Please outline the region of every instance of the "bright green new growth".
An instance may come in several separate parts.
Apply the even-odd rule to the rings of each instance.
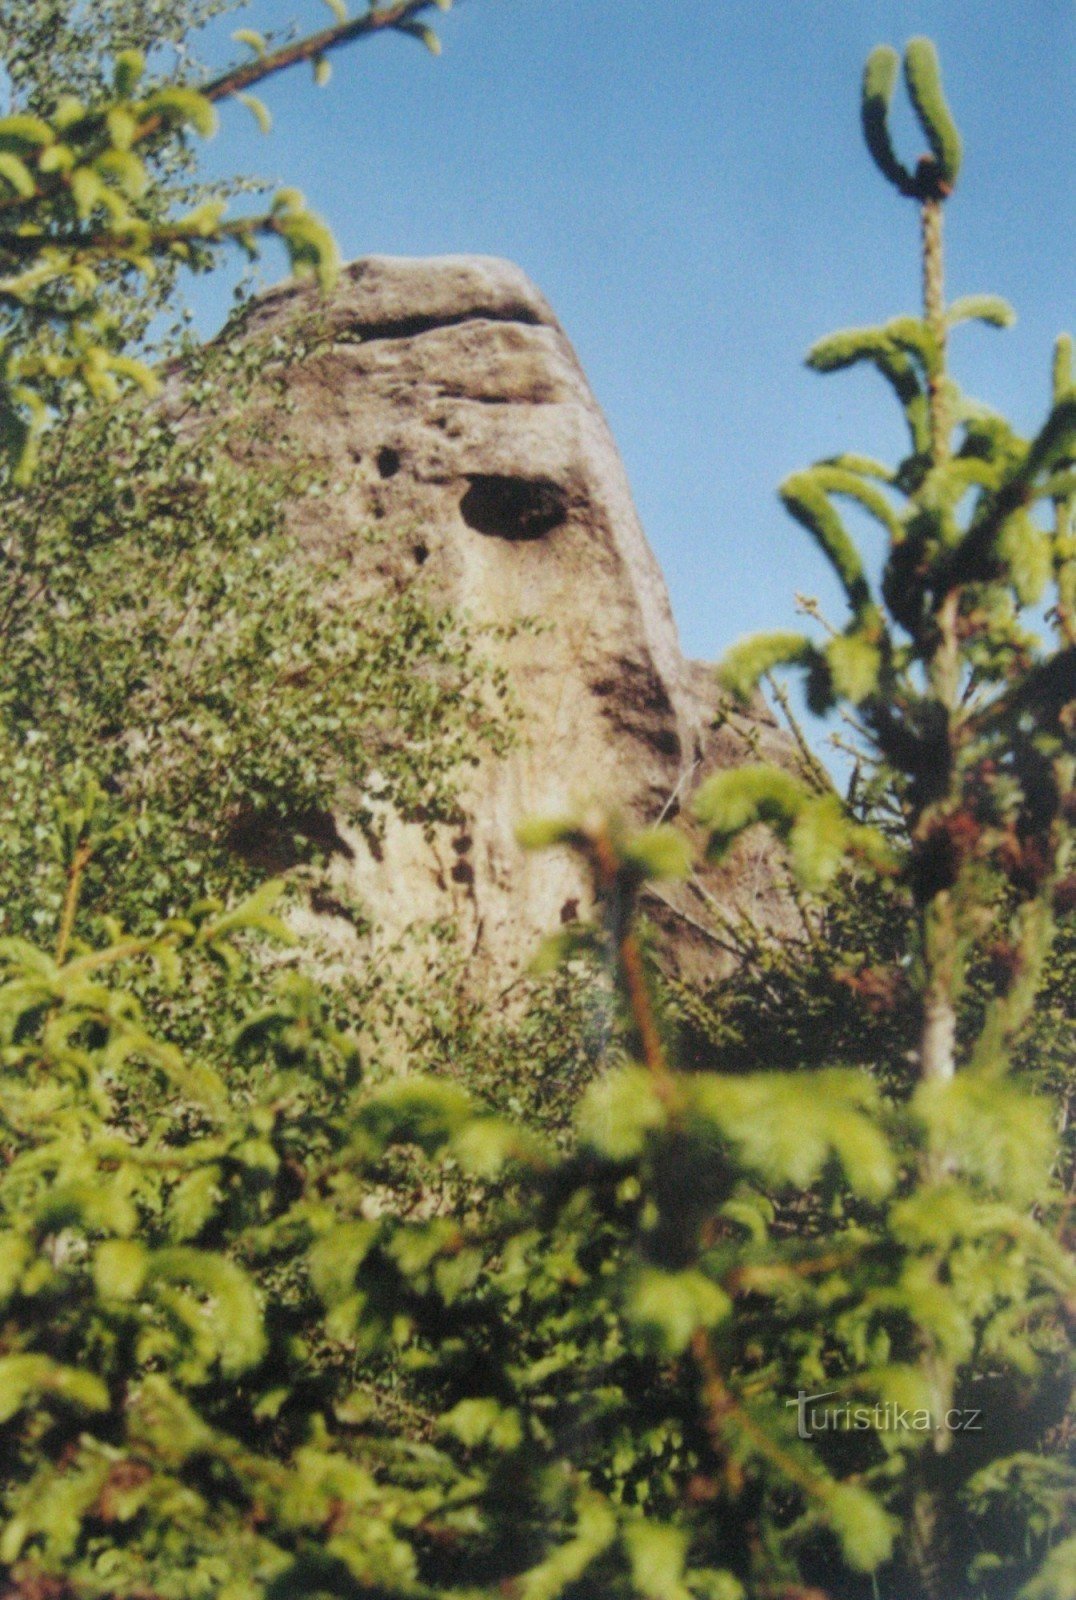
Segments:
[[[880,45],[871,52],[864,71],[861,96],[861,116],[864,135],[870,152],[883,175],[903,193],[912,193],[914,181],[912,175],[897,158],[889,132],[888,121],[889,110],[900,67],[900,56],[890,45]]]
[[[861,98],[861,120],[867,146],[881,173],[905,196],[922,200],[950,194],[959,174],[962,155],[961,139],[944,97],[937,53],[931,40],[918,36],[907,43],[903,60],[904,76],[908,93],[931,150],[932,160],[922,160],[913,173],[896,156],[887,122],[901,57],[890,45],[880,45],[870,54],[864,73]]]
[[[962,156],[961,139],[944,97],[937,53],[932,41],[924,37],[915,37],[906,45],[904,59],[904,72],[907,89],[937,164],[938,176],[947,191],[953,190],[959,173]]]
[[[814,644],[804,635],[787,631],[747,637],[727,652],[720,665],[718,675],[720,686],[742,704],[747,704],[764,676],[776,667],[808,664],[814,657]]]

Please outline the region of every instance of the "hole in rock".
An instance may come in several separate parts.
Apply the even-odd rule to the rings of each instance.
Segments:
[[[425,543],[419,542],[413,547],[412,552],[413,557],[417,565],[421,566],[425,563],[429,556],[429,548]]]
[[[378,451],[376,459],[377,470],[384,480],[392,477],[400,470],[401,460],[399,452],[391,447],[385,446]]]
[[[565,521],[568,509],[567,493],[558,485],[546,479],[533,480],[497,475],[473,475],[468,478],[469,486],[460,503],[461,513],[466,524],[479,533],[512,541],[526,541],[540,538]]]

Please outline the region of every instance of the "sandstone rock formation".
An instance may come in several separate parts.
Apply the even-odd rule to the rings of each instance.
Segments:
[[[265,294],[250,313],[249,335],[292,337],[305,320],[317,319],[317,346],[288,369],[288,430],[345,488],[331,499],[297,500],[288,512],[300,537],[324,550],[354,546],[357,590],[417,583],[436,603],[463,610],[478,624],[508,625],[531,618],[539,627],[491,643],[524,714],[518,745],[507,757],[488,757],[463,783],[460,825],[429,830],[391,816],[375,849],[349,821],[346,795],[334,803],[338,830],[347,847],[333,862],[340,889],[360,898],[386,940],[427,921],[454,918],[477,981],[504,986],[525,966],[542,935],[587,907],[589,891],[568,853],[528,855],[515,842],[520,818],[561,812],[594,795],[615,803],[641,822],[677,815],[705,771],[754,756],[787,759],[788,743],[765,713],[712,729],[717,700],[710,670],[682,658],[664,582],[640,526],[619,456],[570,344],[545,301],[517,267],[491,258],[448,257],[429,260],[373,258],[350,264],[327,303],[308,288],[288,285]],[[675,888],[674,947],[682,964],[719,959],[705,897],[767,920],[777,915],[772,858],[761,843],[729,872]],[[319,917],[345,959],[354,929]],[[374,544],[355,536],[373,524],[384,532]]]

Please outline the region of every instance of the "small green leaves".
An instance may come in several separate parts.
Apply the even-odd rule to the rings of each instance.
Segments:
[[[178,1292],[169,1298],[179,1318],[181,1338],[190,1343],[190,1352],[182,1370],[191,1381],[199,1381],[216,1361],[225,1375],[235,1376],[248,1370],[262,1359],[266,1345],[260,1305],[250,1279],[236,1264],[219,1254],[200,1251],[184,1245],[157,1251],[147,1265],[147,1282],[152,1285],[174,1286]]]
[[[1020,1589],[1016,1600],[1066,1600],[1076,1586],[1076,1535],[1063,1539],[1052,1547],[1035,1576]]]
[[[403,21],[396,25],[398,31],[406,34],[419,40],[432,55],[437,56],[441,54],[442,47],[438,35],[427,25],[412,21]]]
[[[161,117],[164,121],[190,126],[204,138],[211,137],[216,131],[218,123],[217,114],[212,102],[196,91],[182,86],[168,86],[154,92],[145,102],[146,115]]]
[[[882,661],[881,650],[868,632],[853,630],[830,640],[825,646],[824,655],[833,689],[836,695],[857,706],[877,692]]]
[[[830,883],[846,860],[856,858],[883,872],[893,870],[893,853],[878,830],[852,822],[835,793],[819,796],[785,770],[767,764],[716,773],[702,785],[695,799],[695,816],[708,829],[710,857],[721,860],[744,830],[764,822],[789,846],[793,867],[804,888],[818,890]]]
[[[440,1426],[443,1431],[452,1435],[470,1448],[487,1445],[498,1451],[514,1451],[522,1443],[523,1433],[519,1412],[513,1408],[504,1408],[493,1399],[476,1399],[463,1400],[441,1417]]]
[[[40,117],[22,113],[0,118],[0,149],[18,154],[28,154],[51,145],[55,139],[53,128]]]
[[[899,319],[899,323],[881,327],[843,330],[818,341],[807,354],[806,365],[822,373],[841,370],[861,362],[871,362],[889,383],[904,411],[914,451],[923,453],[929,445],[929,428],[926,398],[927,377],[919,358],[923,349],[922,340],[913,342],[910,354],[908,341],[898,342],[893,328],[902,326],[907,333],[907,323],[917,319]]]
[[[261,132],[267,135],[272,131],[272,116],[264,102],[258,97],[247,92],[239,91],[234,97],[249,110],[255,119]]]
[[[943,93],[937,52],[931,40],[919,35],[908,42],[904,57],[904,72],[907,89],[936,162],[938,177],[945,192],[950,192],[955,185],[959,173],[962,156],[961,140]]]
[[[628,1552],[635,1591],[646,1600],[691,1600],[691,1592],[683,1582],[690,1535],[682,1528],[650,1521],[631,1522],[623,1530],[623,1540]]]
[[[21,158],[7,151],[0,149],[0,176],[14,192],[25,198],[32,196],[36,189],[35,181],[29,169]]]
[[[262,58],[267,52],[267,41],[262,33],[251,29],[243,28],[233,32],[231,36],[234,42],[242,44],[251,50],[256,58]]]
[[[607,1159],[614,1161],[630,1160],[641,1153],[651,1132],[666,1125],[667,1111],[656,1092],[652,1075],[639,1068],[626,1068],[606,1074],[588,1090],[579,1109],[577,1125],[580,1141]]]
[[[555,1547],[541,1563],[522,1574],[513,1584],[519,1600],[556,1600],[574,1585],[616,1538],[617,1524],[614,1512],[605,1498],[589,1488],[584,1488],[576,1495],[574,1508],[575,1519],[571,1538]]]
[[[880,1124],[878,1089],[866,1074],[835,1068],[803,1073],[752,1073],[740,1078],[698,1073],[685,1084],[686,1115],[692,1128],[707,1129],[735,1150],[737,1159],[771,1185],[805,1187],[813,1183],[831,1160],[837,1160],[852,1191],[870,1200],[881,1200],[892,1191],[898,1172],[895,1155]]]
[[[105,1300],[132,1300],[139,1294],[145,1282],[148,1266],[148,1256],[143,1246],[134,1240],[112,1240],[104,1242],[98,1249],[94,1264],[95,1283],[98,1294]]]
[[[872,1494],[858,1485],[841,1484],[833,1486],[825,1498],[825,1510],[827,1518],[839,1538],[845,1558],[856,1572],[872,1572],[891,1557],[899,1525]]]
[[[731,1314],[732,1302],[723,1290],[696,1269],[668,1272],[648,1266],[640,1270],[630,1287],[626,1307],[628,1316],[666,1357],[680,1356],[700,1329],[711,1329]]]
[[[66,1402],[82,1410],[101,1411],[108,1406],[108,1393],[105,1384],[90,1372],[58,1364],[44,1355],[20,1354],[0,1357],[0,1423],[5,1423],[39,1396]]]
[[[129,99],[144,75],[145,67],[145,58],[142,51],[135,49],[121,51],[117,56],[114,64],[113,83],[116,95],[122,100]]]
[[[294,198],[293,191],[282,191],[273,202],[272,228],[285,242],[293,272],[298,276],[314,276],[324,291],[332,287],[339,270],[339,254],[333,235],[323,222]]]

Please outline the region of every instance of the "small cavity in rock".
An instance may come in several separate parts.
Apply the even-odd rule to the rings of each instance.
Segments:
[[[473,475],[468,478],[469,486],[460,503],[461,514],[466,524],[479,533],[512,541],[526,541],[541,538],[565,521],[568,513],[567,495],[560,486],[546,479],[533,480],[499,475]]]

